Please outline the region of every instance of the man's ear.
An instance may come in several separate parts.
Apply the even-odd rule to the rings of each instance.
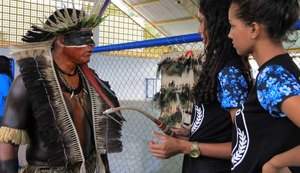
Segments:
[[[256,38],[258,37],[262,30],[262,28],[260,24],[256,22],[252,22],[250,25],[251,29],[251,38],[255,39]]]
[[[64,47],[65,46],[64,41],[64,37],[62,36],[57,36],[55,40],[54,41],[55,44],[60,47]]]

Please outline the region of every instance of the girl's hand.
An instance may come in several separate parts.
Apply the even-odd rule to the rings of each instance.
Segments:
[[[190,135],[190,129],[180,128],[172,128],[172,130],[175,134],[176,138],[184,140],[188,140]]]
[[[158,142],[151,141],[149,142],[150,150],[152,156],[162,159],[167,159],[171,157],[180,153],[181,153],[180,148],[180,142],[181,140],[169,136],[164,134],[160,134],[156,132],[153,131],[151,135],[159,140]]]
[[[288,167],[284,167],[282,168],[276,167],[276,165],[272,162],[272,158],[271,160],[267,162],[263,165],[262,172],[263,173],[291,173],[291,172]]]

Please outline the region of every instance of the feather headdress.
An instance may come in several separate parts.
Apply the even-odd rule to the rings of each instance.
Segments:
[[[44,24],[42,21],[43,25],[42,27],[36,25],[32,25],[31,29],[23,36],[22,40],[25,42],[34,42],[47,41],[58,35],[63,35],[70,32],[74,31],[78,31],[83,28],[87,28],[92,29],[99,25],[104,19],[103,14],[106,9],[111,1],[109,0],[95,0],[93,8],[90,13],[86,13],[83,9],[79,10],[75,9],[74,5],[73,3],[73,8],[68,8],[64,7],[63,9],[57,10],[48,18]]]

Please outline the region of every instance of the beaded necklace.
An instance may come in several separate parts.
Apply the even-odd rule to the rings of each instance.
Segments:
[[[61,69],[56,68],[58,67],[56,64],[55,69],[58,74],[58,79],[61,87],[64,93],[65,92],[71,94],[70,99],[71,99],[75,96],[76,99],[80,101],[81,99],[82,98],[78,95],[82,92],[80,91],[84,91],[85,94],[89,93],[85,90],[84,85],[83,77],[80,71],[78,70],[77,69],[75,74],[79,73],[78,74],[79,78],[79,82],[78,86],[74,89],[73,88],[69,82],[65,77],[64,75],[68,75],[64,73],[61,70]],[[75,68],[78,69],[78,67]]]

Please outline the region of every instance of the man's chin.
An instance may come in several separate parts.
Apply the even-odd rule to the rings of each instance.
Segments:
[[[85,63],[89,63],[90,61],[90,56],[85,62]]]

